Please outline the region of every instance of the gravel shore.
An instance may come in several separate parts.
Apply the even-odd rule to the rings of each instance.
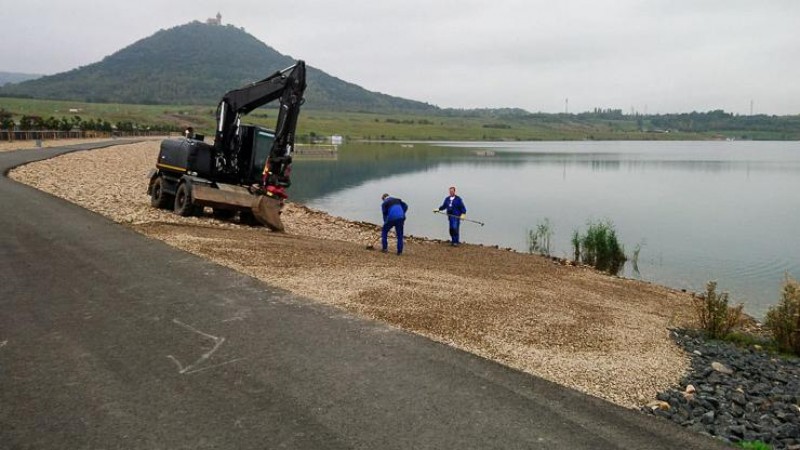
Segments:
[[[85,152],[78,152],[14,169],[11,177],[97,212],[146,235],[240,271],[300,295],[337,306],[365,317],[374,318],[630,408],[642,407],[680,382],[689,368],[690,358],[670,337],[669,328],[692,326],[691,295],[661,286],[609,276],[585,267],[564,265],[546,258],[475,245],[452,248],[436,241],[411,237],[403,257],[365,249],[378,237],[377,225],[348,221],[289,202],[284,212],[285,234],[205,217],[184,218],[150,207],[146,189],[146,174],[155,164],[158,142],[145,142]]]

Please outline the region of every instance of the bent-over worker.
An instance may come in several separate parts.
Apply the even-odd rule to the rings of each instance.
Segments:
[[[385,193],[382,196],[382,211],[384,223],[382,229],[381,238],[382,250],[384,253],[388,251],[388,233],[394,227],[397,237],[397,254],[401,255],[403,251],[403,230],[406,214],[408,208],[407,204],[398,198],[394,198]]]
[[[460,245],[459,232],[461,220],[466,218],[466,214],[467,210],[461,197],[456,194],[456,188],[452,185],[449,189],[449,195],[444,200],[441,206],[433,212],[445,210],[448,216],[449,227],[449,231],[451,238],[451,245],[456,246]]]

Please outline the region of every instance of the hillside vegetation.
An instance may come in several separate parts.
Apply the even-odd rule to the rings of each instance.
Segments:
[[[239,28],[194,22],[158,32],[127,47],[93,64],[66,72],[0,88],[0,96],[79,101],[95,103],[159,104],[195,105],[200,104],[215,104],[225,92],[264,78],[293,64],[295,59],[280,53]],[[331,109],[357,111],[393,111],[422,112],[435,110],[435,106],[370,91],[332,76],[312,66],[313,62],[308,61],[308,74],[307,106],[317,109]]]
[[[334,111],[309,108],[307,104],[301,111],[297,134],[301,142],[311,142],[334,134],[343,136],[348,140],[624,140],[750,139],[757,140],[800,140],[800,116],[738,116],[718,111],[699,113],[641,116],[599,111],[577,114],[534,114],[512,109],[496,110],[439,110],[428,113],[396,113]],[[104,122],[135,125],[139,129],[181,130],[191,125],[199,132],[212,136],[215,125],[215,104],[197,105],[143,105],[94,103],[6,98],[0,98],[0,133],[7,128],[2,117],[8,117],[19,126],[25,117],[53,118],[63,122]],[[246,122],[274,129],[278,112],[273,108],[259,108],[244,118]]]

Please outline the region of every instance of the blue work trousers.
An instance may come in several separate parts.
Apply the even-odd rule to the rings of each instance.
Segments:
[[[405,219],[390,220],[384,223],[382,230],[381,236],[382,250],[387,252],[388,246],[388,239],[387,239],[389,231],[394,227],[397,237],[397,254],[402,254],[403,250],[403,230]]]
[[[451,244],[459,244],[459,230],[461,221],[459,217],[448,217],[449,223],[449,231],[451,238]]]

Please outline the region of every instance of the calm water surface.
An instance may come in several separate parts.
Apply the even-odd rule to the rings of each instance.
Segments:
[[[410,206],[406,229],[409,234],[448,239],[446,218],[431,211],[441,203],[450,185],[456,185],[467,206],[468,217],[487,223],[484,227],[469,223],[462,224],[462,236],[465,242],[491,244],[527,251],[527,233],[545,218],[550,220],[553,230],[551,253],[558,256],[571,256],[570,238],[574,230],[585,231],[587,220],[612,220],[629,256],[640,245],[638,272],[628,265],[622,275],[701,292],[708,280],[718,280],[719,289],[731,292],[732,302],[744,302],[747,312],[762,318],[769,306],[777,302],[785,272],[800,278],[800,142],[516,142],[498,143],[386,144],[353,144],[341,147],[336,160],[298,160],[294,166],[293,199],[342,217],[381,223],[380,196],[384,191],[403,198]]]

